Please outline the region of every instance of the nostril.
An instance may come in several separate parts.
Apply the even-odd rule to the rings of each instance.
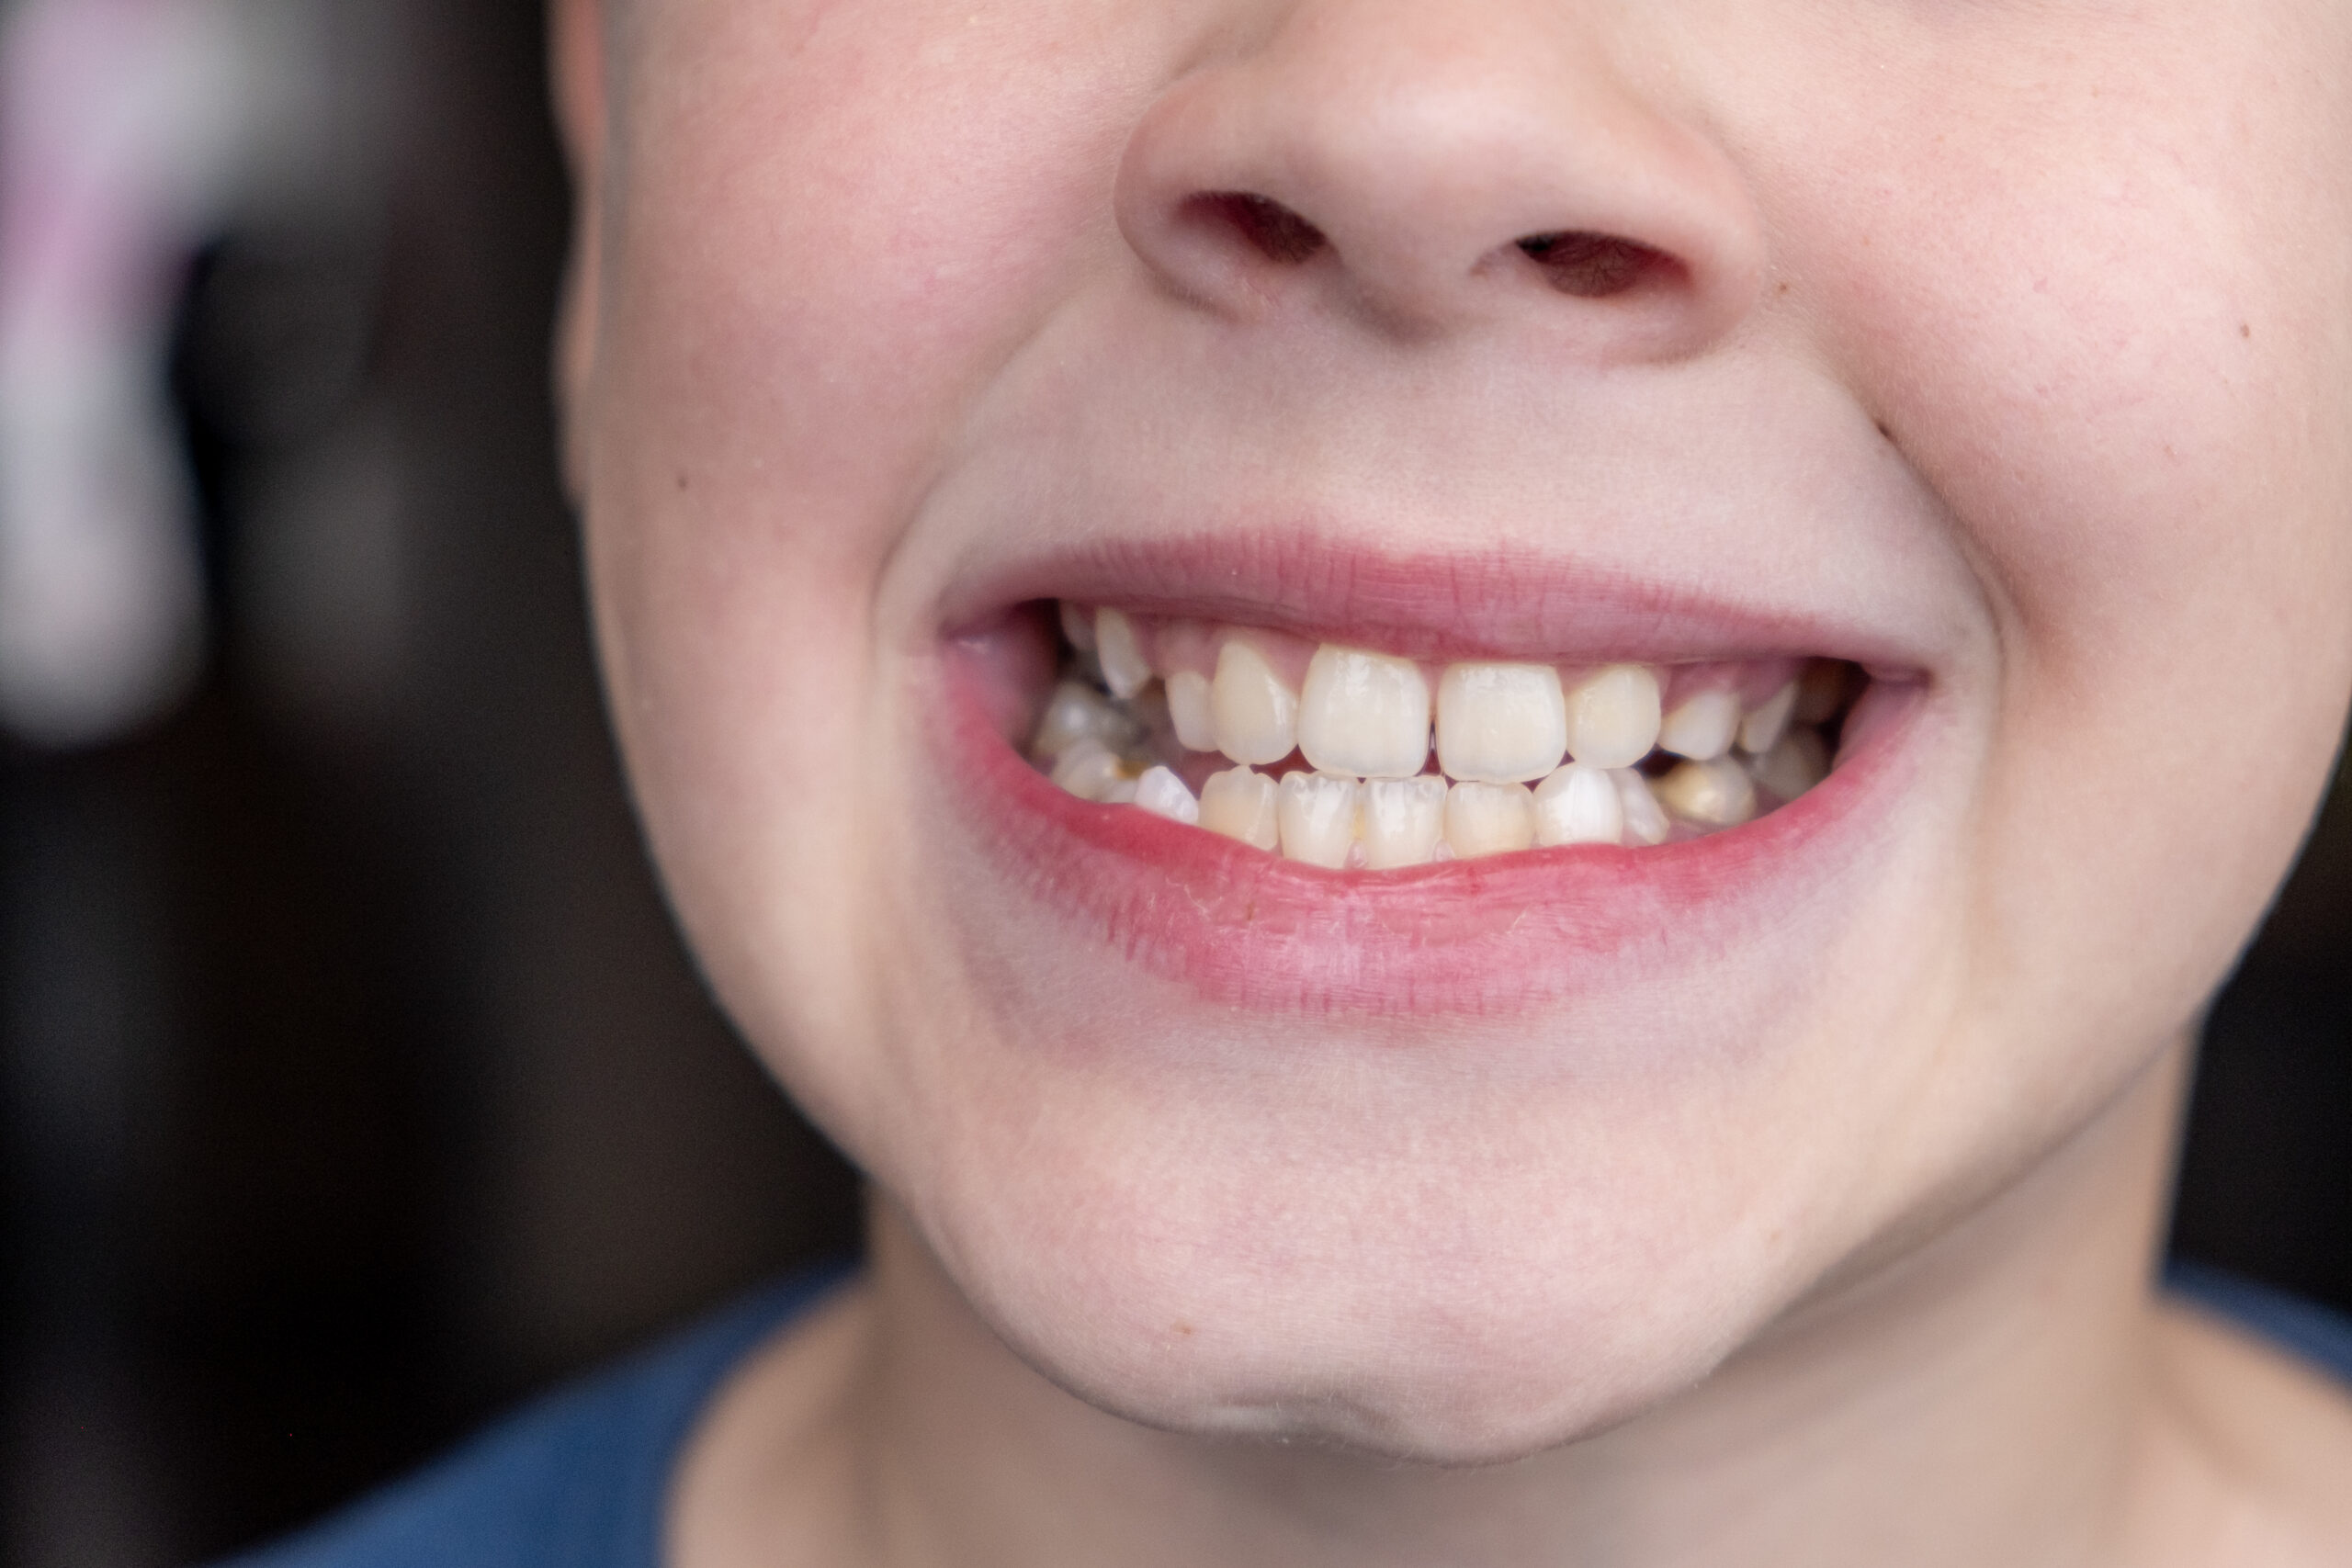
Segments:
[[[1272,199],[1249,192],[1214,192],[1193,197],[1186,205],[1193,217],[1229,227],[1269,260],[1284,265],[1303,263],[1326,247],[1329,242],[1323,232],[1300,214]]]
[[[1639,243],[1589,231],[1562,231],[1526,236],[1516,242],[1517,248],[1537,264],[1553,288],[1570,296],[1591,299],[1607,298],[1632,290],[1650,276],[1675,265],[1667,254]]]

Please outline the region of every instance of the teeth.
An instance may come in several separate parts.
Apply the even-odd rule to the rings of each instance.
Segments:
[[[1528,789],[1521,784],[1465,782],[1454,784],[1447,794],[1444,817],[1446,842],[1457,857],[1465,859],[1527,849],[1534,844],[1535,830],[1533,799]]]
[[[1201,812],[1200,804],[1182,780],[1167,767],[1157,765],[1149,768],[1136,780],[1133,803],[1143,810],[1187,825],[1197,825]]]
[[[1176,738],[1183,749],[1203,753],[1217,750],[1209,679],[1193,671],[1179,671],[1167,676],[1164,682],[1165,698]]]
[[[1648,753],[1658,742],[1661,722],[1659,684],[1656,673],[1643,665],[1622,664],[1605,667],[1586,677],[1566,694],[1567,751],[1576,761],[1607,770],[1632,766]]]
[[[1819,783],[1828,773],[1828,760],[1826,747],[1817,733],[1807,727],[1792,728],[1780,742],[1752,765],[1752,773],[1758,785],[1784,803],[1793,799]]]
[[[1444,779],[1424,775],[1403,779],[1371,779],[1362,786],[1359,828],[1366,868],[1376,870],[1423,864],[1433,859],[1442,837],[1447,788]]]
[[[1533,792],[1536,842],[1546,847],[1584,843],[1619,844],[1624,833],[1624,813],[1616,781],[1607,770],[1573,762],[1550,774]]]
[[[1623,842],[1631,847],[1652,847],[1664,843],[1670,834],[1670,823],[1645,779],[1638,771],[1630,767],[1612,771],[1611,776],[1617,788],[1623,818]]]
[[[1217,773],[1205,780],[1200,798],[1198,826],[1270,852],[1279,846],[1276,781],[1269,775],[1259,773],[1245,766]]]
[[[1720,688],[1695,693],[1665,717],[1657,739],[1658,748],[1693,761],[1709,761],[1721,757],[1730,749],[1740,719],[1739,705],[1736,694]]]
[[[1052,772],[1052,782],[1069,793],[1084,799],[1109,804],[1124,803],[1134,798],[1136,782],[1128,777],[1119,758],[1100,741],[1090,737],[1078,739],[1063,750]]]
[[[1265,764],[1281,761],[1297,747],[1299,697],[1282,682],[1266,660],[1244,640],[1227,639],[1220,649],[1210,690],[1211,716],[1216,750],[1239,764]]]
[[[1740,750],[1758,756],[1770,751],[1778,743],[1786,729],[1797,699],[1799,684],[1792,679],[1742,720],[1737,735]]]
[[[1557,671],[1546,665],[1480,662],[1450,665],[1441,676],[1436,699],[1437,750],[1442,773],[1453,779],[1494,783],[1518,783],[1542,778],[1558,766],[1566,750],[1566,710]]]
[[[1125,700],[1136,696],[1151,679],[1152,670],[1144,656],[1133,626],[1125,615],[1112,608],[1098,609],[1095,623],[1096,650],[1106,682],[1114,695]]]
[[[1070,601],[1057,601],[1057,612],[1061,631],[1071,646],[1080,652],[1095,652],[1096,645],[1093,624],[1083,607]]]
[[[1285,858],[1336,870],[1345,866],[1354,843],[1358,781],[1340,774],[1293,773],[1280,780],[1277,816],[1281,851]]]
[[[1679,764],[1656,785],[1657,795],[1672,814],[1702,827],[1719,828],[1742,824],[1754,816],[1757,802],[1754,784],[1746,770],[1731,759],[1719,757],[1710,761],[1690,761]]]
[[[1080,739],[1095,739],[1104,750],[1116,750],[1131,743],[1138,735],[1138,726],[1100,693],[1081,682],[1066,681],[1057,685],[1046,705],[1029,748],[1034,758],[1050,761],[1060,757]]]
[[[1413,661],[1328,645],[1318,648],[1308,666],[1298,717],[1298,746],[1309,763],[1321,771],[1380,777],[1407,778],[1419,773],[1429,752],[1430,698],[1427,682]]]

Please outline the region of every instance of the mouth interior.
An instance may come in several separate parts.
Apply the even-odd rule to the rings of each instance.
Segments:
[[[1780,656],[1657,664],[1481,660],[1439,664],[1256,627],[1208,623],[1064,601],[1031,608],[1056,648],[1051,683],[1040,680],[1011,727],[1030,761],[1069,795],[1107,807],[1143,811],[1312,866],[1373,872],[1565,845],[1653,848],[1736,828],[1803,796],[1835,767],[1845,722],[1869,682],[1860,667],[1839,659]]]

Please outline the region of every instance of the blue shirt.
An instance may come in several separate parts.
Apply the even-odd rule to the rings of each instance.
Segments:
[[[664,1503],[680,1449],[713,1392],[742,1358],[849,1276],[847,1268],[835,1268],[771,1287],[626,1363],[525,1409],[428,1469],[274,1548],[238,1560],[226,1568],[659,1568]],[[2167,1273],[2169,1289],[2352,1382],[2352,1320],[2283,1292],[2196,1264],[2176,1264]]]

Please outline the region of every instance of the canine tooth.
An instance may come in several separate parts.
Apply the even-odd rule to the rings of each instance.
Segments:
[[[1212,774],[1204,782],[1200,798],[1198,826],[1271,852],[1277,849],[1279,841],[1276,780],[1270,776],[1241,766]]]
[[[1566,749],[1566,710],[1557,671],[1547,665],[1474,661],[1447,666],[1441,677],[1436,696],[1436,739],[1441,769],[1449,778],[1490,783],[1521,783],[1544,777],[1559,765]]]
[[[1617,788],[1624,823],[1623,841],[1629,847],[1651,847],[1664,843],[1670,834],[1670,824],[1644,775],[1634,768],[1613,770],[1611,775]]]
[[[1124,748],[1136,738],[1136,725],[1099,692],[1079,682],[1064,681],[1057,685],[1048,700],[1031,740],[1030,755],[1044,761],[1057,759],[1077,741],[1090,738],[1112,751]]]
[[[1279,761],[1296,747],[1299,700],[1258,651],[1240,639],[1228,639],[1220,650],[1209,694],[1215,749],[1238,763],[1264,764]]]
[[[1579,843],[1620,844],[1623,835],[1624,815],[1617,784],[1609,772],[1587,764],[1570,763],[1549,775],[1533,790],[1536,842],[1546,847]]]
[[[1058,620],[1063,636],[1072,648],[1081,652],[1093,652],[1096,648],[1094,626],[1084,607],[1069,601],[1057,601]]]
[[[1104,607],[1097,612],[1095,626],[1097,654],[1107,683],[1114,696],[1125,699],[1136,695],[1151,679],[1152,671],[1142,652],[1133,624],[1122,612]]]
[[[1166,702],[1177,740],[1187,750],[1207,752],[1217,750],[1208,678],[1193,671],[1178,671],[1167,676],[1164,682]]]
[[[1467,781],[1453,784],[1447,795],[1444,817],[1446,841],[1457,857],[1465,859],[1527,849],[1535,843],[1533,798],[1525,785]]]
[[[1717,688],[1694,693],[1664,718],[1657,744],[1667,751],[1698,761],[1710,761],[1724,755],[1731,747],[1740,718],[1737,696],[1728,690]]]
[[[1201,804],[1176,774],[1165,766],[1155,765],[1146,770],[1136,781],[1134,804],[1143,810],[1187,825],[1198,824]]]
[[[1659,683],[1655,671],[1638,664],[1616,664],[1595,671],[1565,694],[1567,753],[1577,761],[1608,770],[1632,766],[1648,753],[1658,742],[1661,721]]]
[[[1826,776],[1828,766],[1826,748],[1816,731],[1805,726],[1792,727],[1770,750],[1751,764],[1751,772],[1758,785],[1782,802],[1795,799]]]
[[[1769,752],[1778,744],[1789,723],[1799,690],[1798,682],[1792,679],[1742,719],[1738,734],[1738,746],[1743,751],[1758,756]]]
[[[1053,783],[1070,794],[1090,801],[1114,803],[1118,798],[1131,797],[1132,780],[1128,779],[1120,759],[1098,739],[1084,736],[1071,743],[1058,757],[1051,775]],[[1119,786],[1131,786],[1124,796]]]
[[[1336,870],[1345,867],[1355,840],[1358,781],[1351,776],[1324,773],[1293,773],[1283,777],[1278,790],[1277,817],[1281,852],[1285,858]]]
[[[1412,661],[1327,644],[1317,648],[1309,663],[1299,708],[1298,746],[1307,761],[1318,770],[1368,776],[1407,778],[1420,773],[1429,753],[1430,696],[1426,680]]]
[[[1754,817],[1757,801],[1754,784],[1746,770],[1731,759],[1720,757],[1707,761],[1687,761],[1679,764],[1657,784],[1657,795],[1671,813],[1697,825],[1713,828],[1735,826]]]
[[[1375,870],[1422,864],[1433,859],[1442,837],[1447,789],[1445,780],[1427,774],[1408,779],[1368,779],[1362,787],[1358,829],[1367,868]]]

